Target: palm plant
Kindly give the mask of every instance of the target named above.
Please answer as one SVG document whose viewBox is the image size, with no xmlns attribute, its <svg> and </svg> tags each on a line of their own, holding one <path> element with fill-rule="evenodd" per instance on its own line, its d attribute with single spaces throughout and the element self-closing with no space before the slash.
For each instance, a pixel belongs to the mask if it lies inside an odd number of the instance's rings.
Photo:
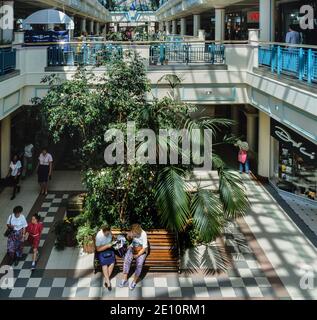
<svg viewBox="0 0 317 320">
<path fill-rule="evenodd" d="M 221 235 L 228 221 L 232 220 L 244 215 L 249 205 L 249 203 L 243 183 L 240 177 L 236 172 L 228 170 L 220 157 L 213 152 L 209 156 L 212 160 L 213 168 L 217 173 L 219 180 L 218 186 L 216 191 L 212 190 L 207 186 L 202 186 L 200 179 L 195 180 L 195 186 L 189 186 L 187 179 L 193 175 L 193 166 L 182 166 L 168 165 L 159 169 L 157 183 L 155 187 L 155 194 L 158 211 L 162 222 L 170 229 L 177 232 L 185 230 L 189 222 L 192 224 L 199 234 L 201 240 L 207 243 Z M 195 139 L 199 137 L 201 145 L 204 145 L 203 129 L 210 129 L 214 137 L 221 127 L 232 125 L 232 121 L 227 119 L 202 117 L 196 119 L 192 119 L 189 113 L 180 112 L 180 115 L 176 110 L 175 117 L 180 119 L 178 123 L 179 128 L 187 129 L 191 144 L 196 143 Z M 182 83 L 181 77 L 173 74 L 167 74 L 159 79 L 158 83 L 167 82 L 173 90 Z M 175 105 L 181 103 L 174 96 L 170 102 L 165 104 L 166 108 L 171 108 L 175 109 Z M 180 153 L 183 153 L 178 147 L 170 143 L 169 148 Z M 226 136 L 223 143 L 232 143 L 233 139 Z M 159 112 L 152 112 L 148 117 L 157 117 Z M 193 134 L 196 128 L 202 133 L 198 136 Z M 155 119 L 151 119 L 150 123 L 155 123 Z"/>
</svg>

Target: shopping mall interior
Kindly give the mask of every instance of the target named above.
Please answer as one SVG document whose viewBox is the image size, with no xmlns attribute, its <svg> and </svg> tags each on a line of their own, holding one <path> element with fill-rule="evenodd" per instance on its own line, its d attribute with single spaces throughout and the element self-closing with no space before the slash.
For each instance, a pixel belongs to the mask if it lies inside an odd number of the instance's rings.
<svg viewBox="0 0 317 320">
<path fill-rule="evenodd" d="M 4 235 L 12 209 L 21 205 L 28 222 L 38 212 L 42 217 L 43 229 L 39 244 L 40 255 L 34 268 L 32 248 L 26 244 L 18 262 L 13 265 L 14 284 L 10 289 L 0 290 L 0 299 L 154 299 L 317 299 L 317 21 L 317 2 L 312 0 L 37 0 L 1 1 L 0 64 L 0 266 L 8 265 L 8 243 Z M 107 105 L 106 116 L 99 114 L 100 121 L 114 121 L 117 109 L 120 115 L 114 128 L 121 128 L 122 119 L 139 119 L 145 105 L 155 111 L 152 122 L 178 127 L 179 119 L 164 122 L 165 113 L 159 108 L 187 108 L 193 126 L 202 123 L 215 129 L 212 144 L 214 158 L 212 170 L 193 170 L 186 189 L 191 196 L 201 187 L 222 200 L 223 171 L 232 174 L 231 183 L 239 189 L 239 195 L 228 187 L 230 202 L 234 207 L 236 197 L 246 196 L 243 209 L 237 209 L 237 219 L 233 213 L 219 233 L 205 243 L 192 221 L 181 231 L 171 222 L 159 225 L 161 233 L 155 235 L 157 217 L 151 226 L 151 215 L 160 216 L 160 206 L 150 209 L 137 221 L 151 237 L 152 249 L 145 262 L 146 267 L 135 288 L 121 287 L 121 257 L 110 280 L 113 289 L 104 286 L 102 272 L 94 273 L 95 249 L 89 252 L 80 236 L 80 229 L 91 240 L 94 228 L 102 227 L 99 218 L 74 227 L 74 241 L 65 245 L 62 250 L 56 245 L 60 235 L 55 226 L 73 222 L 68 214 L 73 204 L 86 220 L 92 210 L 110 210 L 100 194 L 89 184 L 97 170 L 108 170 L 106 164 L 94 164 L 103 144 L 92 150 L 104 137 L 90 137 L 91 127 L 83 135 L 79 128 L 97 116 L 91 111 L 93 103 Z M 54 156 L 47 194 L 40 194 L 38 183 L 38 158 L 44 147 Z M 155 192 L 143 194 L 145 199 L 136 198 L 128 173 L 123 180 L 118 179 L 116 189 L 133 191 L 117 198 L 117 203 L 128 203 L 127 198 L 149 201 Z M 211 259 L 203 259 L 205 254 L 213 256 L 211 245 L 221 239 L 228 266 L 218 270 Z M 15 154 L 22 163 L 19 192 L 13 197 L 8 180 L 13 175 L 12 160 Z M 114 223 L 114 231 L 123 226 L 121 207 L 113 205 L 110 216 L 99 213 L 107 223 L 120 211 L 119 224 Z M 177 258 L 173 257 L 167 248 L 172 238 L 177 242 Z M 161 207 L 177 207 L 177 192 Z M 116 82 L 114 76 L 120 72 L 132 72 Z M 28 145 L 33 146 L 30 158 L 26 159 L 25 151 Z M 247 163 L 239 160 L 241 149 L 247 156 Z M 149 179 L 163 179 L 168 175 L 154 174 Z M 185 220 L 196 221 L 191 212 Z M 312 275 L 312 281 L 303 280 L 307 274 Z M 147 85 L 138 86 L 143 76 Z M 144 180 L 149 169 L 144 167 Z M 192 228 L 186 236 L 185 228 Z M 110 94 L 118 89 L 117 96 Z M 128 106 L 129 98 L 134 107 Z"/>
</svg>

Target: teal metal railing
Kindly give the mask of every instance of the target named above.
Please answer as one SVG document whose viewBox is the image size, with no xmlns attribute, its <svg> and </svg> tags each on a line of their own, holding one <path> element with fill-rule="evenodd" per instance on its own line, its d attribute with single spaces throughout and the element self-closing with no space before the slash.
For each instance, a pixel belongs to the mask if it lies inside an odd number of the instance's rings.
<svg viewBox="0 0 317 320">
<path fill-rule="evenodd" d="M 285 47 L 278 45 L 271 45 L 267 46 L 259 46 L 259 66 L 270 68 L 271 72 L 278 75 L 282 74 L 305 82 L 312 83 L 317 83 L 317 51 L 310 48 L 290 47 Z"/>
<path fill-rule="evenodd" d="M 123 51 L 121 46 L 117 45 L 102 43 L 94 42 L 96 43 L 90 42 L 92 43 L 77 43 L 73 44 L 69 43 L 65 44 L 50 45 L 47 50 L 48 50 L 48 66 L 74 66 L 78 65 L 101 66 L 106 62 L 114 58 L 118 58 L 123 56 Z"/>
<path fill-rule="evenodd" d="M 193 45 L 184 43 L 174 42 L 172 43 L 166 43 L 151 45 L 150 48 L 150 64 L 152 65 L 172 63 L 183 63 L 181 64 L 198 63 L 225 64 L 225 46 L 221 44 Z"/>
<path fill-rule="evenodd" d="M 2 47 L 4 48 L 0 48 L 0 75 L 4 75 L 14 71 L 16 70 L 16 50 L 11 47 Z"/>
</svg>

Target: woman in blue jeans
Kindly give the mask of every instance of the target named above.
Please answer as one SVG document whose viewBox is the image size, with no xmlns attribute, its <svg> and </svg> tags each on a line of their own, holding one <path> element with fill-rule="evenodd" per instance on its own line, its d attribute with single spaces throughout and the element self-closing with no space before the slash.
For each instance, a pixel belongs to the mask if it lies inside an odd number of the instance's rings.
<svg viewBox="0 0 317 320">
<path fill-rule="evenodd" d="M 123 278 L 119 286 L 122 287 L 128 286 L 128 276 L 133 259 L 137 260 L 136 261 L 136 268 L 134 278 L 129 287 L 131 290 L 135 289 L 137 283 L 141 274 L 144 263 L 146 258 L 148 245 L 147 235 L 145 231 L 141 227 L 139 224 L 133 224 L 131 227 L 132 244 L 129 246 L 124 258 L 123 273 Z"/>
</svg>

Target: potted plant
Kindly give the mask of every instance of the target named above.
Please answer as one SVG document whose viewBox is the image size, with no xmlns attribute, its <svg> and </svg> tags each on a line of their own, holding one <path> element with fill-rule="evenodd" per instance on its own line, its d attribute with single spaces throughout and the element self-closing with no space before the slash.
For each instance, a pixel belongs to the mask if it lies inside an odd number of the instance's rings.
<svg viewBox="0 0 317 320">
<path fill-rule="evenodd" d="M 55 246 L 58 250 L 62 250 L 66 247 L 72 247 L 76 246 L 76 238 L 75 236 L 76 230 L 75 226 L 73 222 L 73 219 L 66 218 L 62 220 L 57 222 L 54 227 L 54 232 L 56 236 L 56 239 Z"/>
<path fill-rule="evenodd" d="M 83 252 L 90 254 L 95 252 L 95 237 L 96 233 L 95 229 L 91 228 L 89 224 L 86 223 L 78 228 L 76 237 L 78 245 L 82 247 L 83 248 Z"/>
</svg>

